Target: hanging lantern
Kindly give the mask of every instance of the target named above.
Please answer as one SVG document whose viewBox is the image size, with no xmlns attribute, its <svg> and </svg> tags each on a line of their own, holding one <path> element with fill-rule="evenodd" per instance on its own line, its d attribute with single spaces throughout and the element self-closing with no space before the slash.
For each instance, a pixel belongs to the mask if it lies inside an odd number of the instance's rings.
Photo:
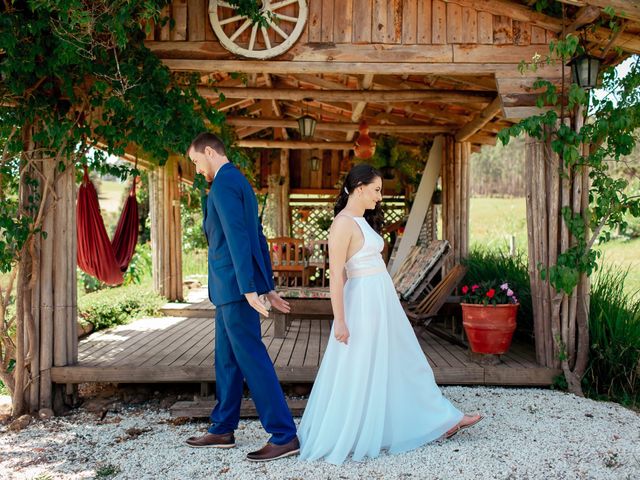
<svg viewBox="0 0 640 480">
<path fill-rule="evenodd" d="M 297 119 L 301 139 L 308 139 L 313 137 L 317 123 L 316 119 L 308 114 L 308 102 L 307 105 L 306 114 L 301 117 Z M 312 98 L 305 98 L 304 101 L 307 102 L 312 101 Z"/>
<path fill-rule="evenodd" d="M 569 64 L 571 68 L 572 76 L 572 81 L 582 88 L 587 89 L 597 88 L 598 84 L 598 76 L 601 63 L 601 59 L 584 53 L 583 55 L 573 58 Z"/>
<path fill-rule="evenodd" d="M 373 154 L 375 150 L 375 142 L 369 137 L 368 130 L 368 126 L 365 120 L 362 120 L 359 126 L 359 135 L 355 142 L 354 147 L 355 156 L 361 159 L 366 159 L 370 158 Z"/>
<path fill-rule="evenodd" d="M 320 158 L 316 156 L 312 156 L 309 160 L 310 164 L 310 169 L 315 172 L 319 171 L 320 167 L 321 160 Z"/>
</svg>

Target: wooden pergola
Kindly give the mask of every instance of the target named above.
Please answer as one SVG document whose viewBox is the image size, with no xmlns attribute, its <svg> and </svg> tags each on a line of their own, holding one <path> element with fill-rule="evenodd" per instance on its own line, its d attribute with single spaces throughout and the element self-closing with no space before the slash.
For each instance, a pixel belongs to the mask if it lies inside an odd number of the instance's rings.
<svg viewBox="0 0 640 480">
<path fill-rule="evenodd" d="M 259 162 L 263 191 L 269 191 L 269 177 L 275 175 L 284 180 L 276 192 L 281 212 L 287 212 L 290 194 L 335 194 L 340 172 L 348 168 L 359 122 L 366 119 L 373 137 L 383 133 L 395 136 L 406 146 L 417 147 L 426 139 L 442 136 L 434 161 L 427 164 L 425 173 L 436 179 L 440 177 L 443 190 L 443 237 L 451 243 L 454 253 L 451 263 L 467 256 L 469 241 L 469 157 L 483 145 L 495 145 L 497 132 L 518 120 L 537 113 L 535 80 L 541 77 L 560 86 L 564 69 L 559 65 L 543 65 L 535 72 L 519 73 L 518 63 L 548 52 L 549 43 L 563 33 L 575 31 L 597 19 L 609 5 L 624 19 L 623 27 L 614 34 L 603 26 L 586 33 L 587 47 L 607 64 L 617 64 L 632 53 L 640 53 L 640 6 L 637 1 L 607 0 L 567 0 L 567 23 L 534 10 L 532 1 L 494 0 L 286 0 L 270 2 L 280 16 L 275 28 L 260 30 L 232 21 L 232 11 L 216 0 L 179 0 L 166 7 L 165 13 L 175 24 L 151 27 L 145 43 L 174 72 L 196 72 L 201 78 L 200 93 L 227 115 L 227 123 L 235 128 L 239 146 L 265 150 Z M 151 171 L 151 203 L 154 283 L 157 290 L 174 301 L 182 298 L 180 207 L 178 182 L 192 182 L 195 171 L 184 158 L 175 156 L 165 167 Z M 248 58 L 224 46 L 212 25 L 215 10 L 219 31 L 250 50 L 275 50 L 295 33 L 303 4 L 308 10 L 297 39 L 270 58 Z M 539 365 L 557 369 L 557 361 L 548 350 L 549 329 L 541 327 L 548 321 L 542 310 L 536 310 L 536 354 Z M 296 119 L 308 112 L 319 122 L 313 139 L 299 139 Z M 435 182 L 417 200 L 424 220 Z M 322 159 L 320 171 L 311 171 L 307 161 L 312 155 Z M 533 143 L 528 146 L 528 162 L 543 148 Z M 60 359 L 55 367 L 75 364 L 77 358 Z M 57 381 L 66 383 L 71 377 L 58 374 Z M 284 232 L 287 228 L 285 217 L 278 223 Z M 417 236 L 408 231 L 407 242 Z"/>
</svg>

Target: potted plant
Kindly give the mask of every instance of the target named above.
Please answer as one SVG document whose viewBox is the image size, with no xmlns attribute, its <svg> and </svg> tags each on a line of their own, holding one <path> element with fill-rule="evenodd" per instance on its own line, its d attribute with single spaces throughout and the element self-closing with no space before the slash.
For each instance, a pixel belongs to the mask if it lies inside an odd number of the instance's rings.
<svg viewBox="0 0 640 480">
<path fill-rule="evenodd" d="M 371 164 L 382 172 L 383 178 L 388 180 L 394 178 L 394 170 L 399 156 L 398 139 L 395 137 L 387 135 L 382 135 L 377 138 L 376 147 L 373 155 L 371 158 Z"/>
<path fill-rule="evenodd" d="M 398 138 L 387 135 L 381 135 L 377 140 L 375 151 L 370 161 L 373 166 L 381 171 L 384 179 L 389 180 L 397 177 L 403 183 L 410 183 L 417 186 L 419 182 L 420 176 L 424 168 L 423 151 L 421 148 L 420 154 L 415 153 L 409 148 L 400 144 Z"/>
<path fill-rule="evenodd" d="M 484 354 L 504 354 L 509 348 L 516 326 L 516 316 L 519 305 L 516 295 L 507 282 L 483 282 L 481 283 L 462 287 L 462 308 L 463 324 L 472 352 Z"/>
</svg>

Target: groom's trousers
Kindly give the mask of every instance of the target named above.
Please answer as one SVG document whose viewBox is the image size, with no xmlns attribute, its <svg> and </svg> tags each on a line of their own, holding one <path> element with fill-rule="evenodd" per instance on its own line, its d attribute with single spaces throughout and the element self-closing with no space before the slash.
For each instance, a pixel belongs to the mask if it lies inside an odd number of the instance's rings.
<svg viewBox="0 0 640 480">
<path fill-rule="evenodd" d="M 212 424 L 209 433 L 219 434 L 233 432 L 238 426 L 243 389 L 243 378 L 247 383 L 261 422 L 266 431 L 271 434 L 270 442 L 279 445 L 286 444 L 296 436 L 296 428 L 286 402 L 271 360 L 261 338 L 261 328 L 259 314 L 245 300 L 216 307 L 215 358 L 216 387 L 217 403 L 210 416 Z"/>
</svg>

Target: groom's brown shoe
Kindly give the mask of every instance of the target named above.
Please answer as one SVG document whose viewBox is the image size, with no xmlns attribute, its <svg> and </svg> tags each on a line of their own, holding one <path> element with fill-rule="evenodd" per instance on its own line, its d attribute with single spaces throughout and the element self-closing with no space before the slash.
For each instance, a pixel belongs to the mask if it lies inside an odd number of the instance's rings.
<svg viewBox="0 0 640 480">
<path fill-rule="evenodd" d="M 265 462 L 298 454 L 300 450 L 300 446 L 298 438 L 296 437 L 289 442 L 283 445 L 278 445 L 268 442 L 262 449 L 248 454 L 247 459 L 254 462 Z"/>
<path fill-rule="evenodd" d="M 235 447 L 235 440 L 233 432 L 225 434 L 217 434 L 207 433 L 204 435 L 197 437 L 191 437 L 186 440 L 187 445 L 196 448 L 217 448 L 226 449 Z"/>
</svg>

